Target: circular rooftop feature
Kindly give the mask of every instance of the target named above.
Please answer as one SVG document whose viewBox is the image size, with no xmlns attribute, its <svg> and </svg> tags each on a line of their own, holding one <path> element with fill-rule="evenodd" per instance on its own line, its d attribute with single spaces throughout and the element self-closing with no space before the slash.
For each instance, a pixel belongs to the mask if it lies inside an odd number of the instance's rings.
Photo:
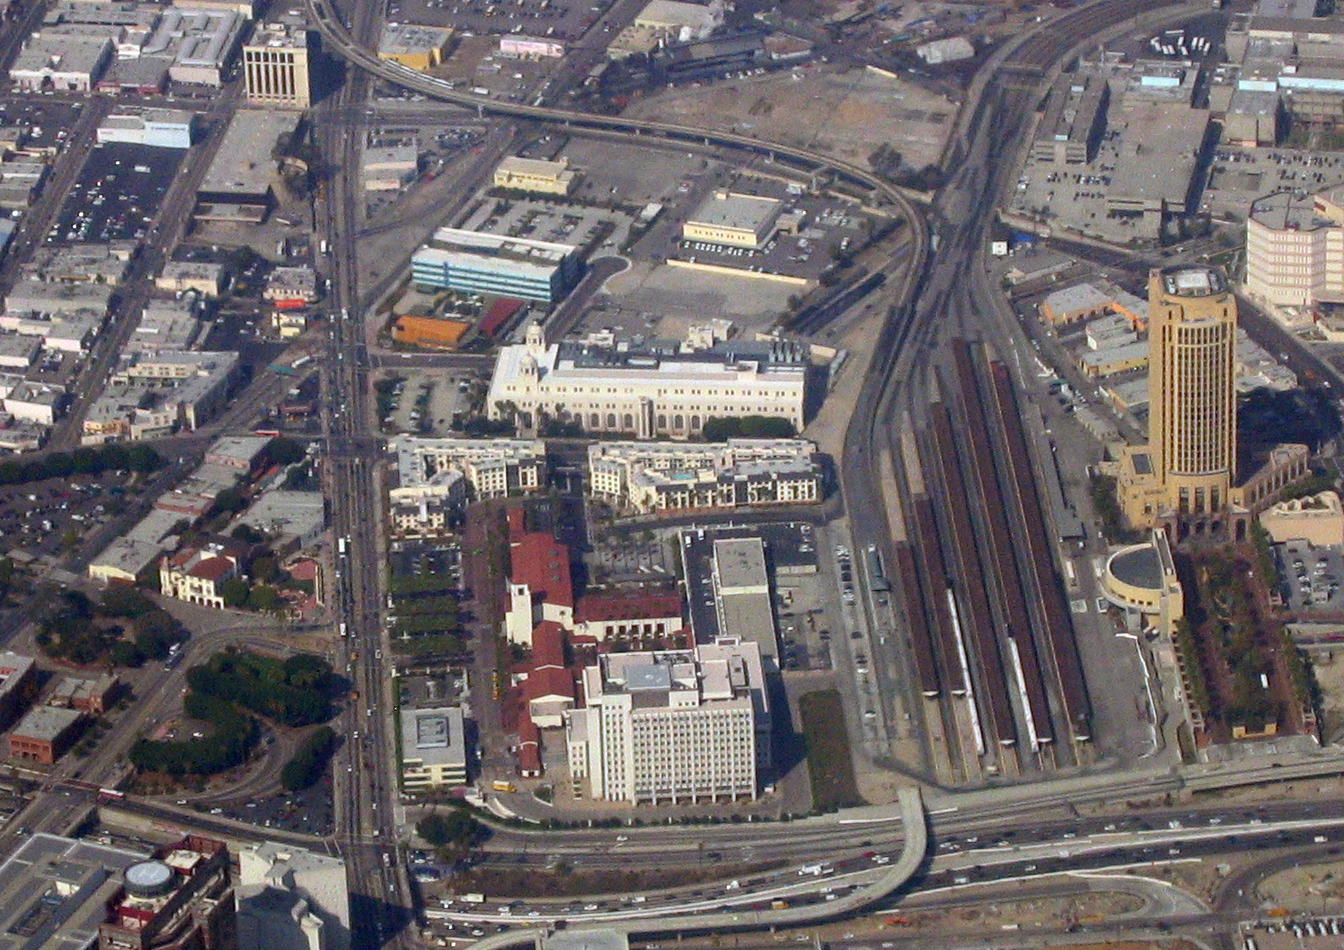
<svg viewBox="0 0 1344 950">
<path fill-rule="evenodd" d="M 174 873 L 169 866 L 160 861 L 146 861 L 130 865 L 125 872 L 125 885 L 128 892 L 137 897 L 151 897 L 166 893 L 172 889 Z"/>
<path fill-rule="evenodd" d="M 1142 543 L 1123 548 L 1108 558 L 1103 578 L 1103 592 L 1110 601 L 1120 607 L 1150 613 L 1157 609 L 1163 590 L 1163 575 L 1158 550 L 1150 543 Z"/>
</svg>

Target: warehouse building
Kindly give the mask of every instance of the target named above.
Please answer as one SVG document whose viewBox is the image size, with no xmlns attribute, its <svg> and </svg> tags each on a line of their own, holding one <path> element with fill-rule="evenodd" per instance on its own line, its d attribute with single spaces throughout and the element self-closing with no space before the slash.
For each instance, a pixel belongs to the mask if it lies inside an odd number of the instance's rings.
<svg viewBox="0 0 1344 950">
<path fill-rule="evenodd" d="M 414 253 L 411 260 L 412 279 L 419 288 L 446 289 L 469 294 L 510 296 L 553 303 L 561 299 L 576 282 L 581 268 L 577 246 L 452 228 L 439 228 L 431 239 Z"/>
<path fill-rule="evenodd" d="M 8 741 L 10 758 L 51 766 L 76 740 L 85 718 L 80 710 L 51 706 L 38 706 L 29 711 L 10 733 Z"/>
<path fill-rule="evenodd" d="M 200 220 L 252 223 L 263 221 L 274 204 L 274 188 L 278 167 L 271 154 L 281 136 L 291 134 L 298 124 L 299 113 L 265 109 L 237 109 L 231 120 L 212 162 L 197 190 L 197 206 L 193 215 Z"/>
<path fill-rule="evenodd" d="M 803 347 L 780 341 L 719 343 L 695 350 L 675 341 L 656 341 L 640 345 L 599 346 L 573 342 L 546 345 L 539 324 L 527 329 L 526 343 L 501 348 L 486 401 L 491 419 L 514 415 L 523 429 L 537 428 L 546 417 L 577 422 L 589 433 L 627 433 L 640 439 L 697 437 L 712 418 L 762 416 L 786 419 L 798 432 L 803 428 L 809 363 Z"/>
<path fill-rule="evenodd" d="M 395 62 L 412 69 L 426 71 L 439 65 L 447 56 L 453 35 L 453 29 L 391 22 L 384 25 L 378 49 L 378 58 Z"/>
<path fill-rule="evenodd" d="M 419 146 L 413 143 L 377 147 L 367 145 L 361 152 L 361 169 L 365 191 L 391 191 L 400 190 L 416 176 L 418 170 Z"/>
<path fill-rule="evenodd" d="M 9 77 L 18 90 L 30 92 L 48 88 L 64 91 L 89 92 L 106 67 L 113 54 L 113 44 L 108 37 L 86 37 L 39 33 L 32 34 L 19 52 L 9 70 Z"/>
<path fill-rule="evenodd" d="M 37 693 L 37 669 L 33 658 L 8 651 L 0 653 L 0 729 L 7 728 L 31 702 Z"/>
<path fill-rule="evenodd" d="M 534 193 L 567 196 L 572 190 L 577 178 L 576 172 L 569 168 L 567 159 L 552 161 L 511 156 L 503 159 L 493 173 L 493 185 L 498 188 L 519 190 Z"/>
<path fill-rule="evenodd" d="M 1110 99 L 1109 84 L 1103 76 L 1078 73 L 1061 76 L 1053 89 L 1045 112 L 1037 128 L 1038 134 L 1033 146 L 1033 156 L 1037 161 L 1073 164 L 1082 164 L 1092 161 L 1105 131 L 1107 110 Z"/>
<path fill-rule="evenodd" d="M 193 142 L 196 116 L 188 111 L 165 109 L 146 109 L 117 112 L 109 115 L 97 128 L 97 140 L 101 143 L 116 142 L 166 148 L 189 149 Z"/>
<path fill-rule="evenodd" d="M 684 240 L 705 242 L 718 245 L 756 249 L 767 243 L 774 234 L 783 208 L 781 201 L 771 198 L 717 190 L 702 203 L 683 225 L 682 236 Z"/>
</svg>

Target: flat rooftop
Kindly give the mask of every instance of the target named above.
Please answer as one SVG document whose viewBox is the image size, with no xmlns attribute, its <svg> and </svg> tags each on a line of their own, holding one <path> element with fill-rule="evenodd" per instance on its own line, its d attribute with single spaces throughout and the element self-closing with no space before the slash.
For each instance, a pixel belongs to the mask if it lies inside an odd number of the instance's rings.
<svg viewBox="0 0 1344 950">
<path fill-rule="evenodd" d="M 1339 225 L 1318 211 L 1313 195 L 1303 196 L 1287 190 L 1273 193 L 1257 199 L 1253 202 L 1249 211 L 1249 218 L 1262 226 L 1278 230 L 1307 231 Z"/>
<path fill-rule="evenodd" d="M 421 250 L 430 250 L 479 256 L 494 257 L 542 265 L 558 265 L 578 249 L 573 245 L 453 228 L 439 228 Z"/>
<path fill-rule="evenodd" d="M 1183 297 L 1201 297 L 1224 293 L 1228 289 L 1225 275 L 1219 268 L 1202 266 L 1181 266 L 1162 271 L 1161 276 L 1164 291 L 1169 295 Z"/>
<path fill-rule="evenodd" d="M 452 28 L 427 26 L 414 24 L 389 22 L 384 25 L 377 53 L 388 56 L 421 53 L 441 48 L 451 37 L 453 33 Z"/>
<path fill-rule="evenodd" d="M 414 709 L 403 708 L 400 717 L 403 759 L 417 760 L 426 765 L 466 766 L 465 720 L 461 707 L 455 706 Z"/>
<path fill-rule="evenodd" d="M 40 832 L 23 839 L 0 866 L 0 950 L 82 950 L 97 943 L 98 925 L 106 919 L 108 901 L 122 886 L 121 871 L 148 858 L 146 854 Z"/>
<path fill-rule="evenodd" d="M 729 192 L 717 192 L 706 199 L 687 220 L 687 224 L 741 230 L 758 231 L 769 224 L 781 211 L 783 202 L 774 198 Z"/>
<path fill-rule="evenodd" d="M 269 190 L 276 175 L 277 164 L 270 156 L 280 136 L 293 132 L 300 118 L 298 114 L 281 110 L 238 109 L 229 124 L 216 154 L 199 187 L 198 192 L 249 195 L 264 194 Z"/>
</svg>

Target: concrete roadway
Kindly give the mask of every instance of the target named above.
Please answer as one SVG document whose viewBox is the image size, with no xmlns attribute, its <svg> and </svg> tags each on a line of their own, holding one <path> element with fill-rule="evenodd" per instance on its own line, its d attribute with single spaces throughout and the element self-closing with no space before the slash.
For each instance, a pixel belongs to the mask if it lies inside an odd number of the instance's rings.
<svg viewBox="0 0 1344 950">
<path fill-rule="evenodd" d="M 322 421 L 327 460 L 324 470 L 325 489 L 332 502 L 332 533 L 344 541 L 345 553 L 337 555 L 332 611 L 349 633 L 337 650 L 358 695 L 341 715 L 339 724 L 347 739 L 333 760 L 336 831 L 347 866 L 352 902 L 352 947 L 410 946 L 411 890 L 404 863 L 397 848 L 395 742 L 389 732 L 392 703 L 381 654 L 387 646 L 380 621 L 380 583 L 383 559 L 379 532 L 381 442 L 364 434 L 377 431 L 369 393 L 369 356 L 358 289 L 357 234 L 363 195 L 358 173 L 359 137 L 321 119 L 326 112 L 365 103 L 368 93 L 367 76 L 351 69 L 339 92 L 319 106 L 315 126 L 320 147 L 334 170 L 313 217 L 332 248 L 330 282 L 334 314 L 328 351 L 322 362 Z M 381 4 L 354 4 L 352 35 L 365 44 L 377 37 Z"/>
</svg>

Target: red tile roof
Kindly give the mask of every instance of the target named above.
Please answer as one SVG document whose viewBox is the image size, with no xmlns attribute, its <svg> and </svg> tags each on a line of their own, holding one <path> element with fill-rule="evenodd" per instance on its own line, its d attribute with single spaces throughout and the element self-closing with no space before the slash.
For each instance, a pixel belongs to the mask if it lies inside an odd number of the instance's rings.
<svg viewBox="0 0 1344 950">
<path fill-rule="evenodd" d="M 518 584 L 526 584 L 534 598 L 540 598 L 543 602 L 568 607 L 574 605 L 568 548 L 549 535 L 542 533 L 529 533 L 514 541 L 511 547 L 511 582 Z"/>
<path fill-rule="evenodd" d="M 234 570 L 234 562 L 227 558 L 220 556 L 213 556 L 205 558 L 189 569 L 187 573 L 191 576 L 214 581 L 221 580 Z"/>
<path fill-rule="evenodd" d="M 560 697 L 571 700 L 575 699 L 575 686 L 573 676 L 569 671 L 563 668 L 548 667 L 531 672 L 523 685 L 524 696 L 529 702 L 546 697 Z"/>
<path fill-rule="evenodd" d="M 682 617 L 681 596 L 674 592 L 656 591 L 649 592 L 586 594 L 580 598 L 575 606 L 575 623 Z"/>
<path fill-rule="evenodd" d="M 524 772 L 538 774 L 542 773 L 542 764 L 540 754 L 540 733 L 538 727 L 529 719 L 524 719 L 520 724 L 519 728 L 520 742 L 517 754 L 519 769 Z"/>
<path fill-rule="evenodd" d="M 565 664 L 565 652 L 564 648 L 565 634 L 564 628 L 556 621 L 543 621 L 534 630 L 532 636 L 532 660 L 530 667 L 533 671 L 548 668 L 563 668 Z"/>
<path fill-rule="evenodd" d="M 509 536 L 511 540 L 516 540 L 522 537 L 526 532 L 526 517 L 524 509 L 517 507 L 506 509 L 506 515 L 509 532 Z"/>
</svg>

